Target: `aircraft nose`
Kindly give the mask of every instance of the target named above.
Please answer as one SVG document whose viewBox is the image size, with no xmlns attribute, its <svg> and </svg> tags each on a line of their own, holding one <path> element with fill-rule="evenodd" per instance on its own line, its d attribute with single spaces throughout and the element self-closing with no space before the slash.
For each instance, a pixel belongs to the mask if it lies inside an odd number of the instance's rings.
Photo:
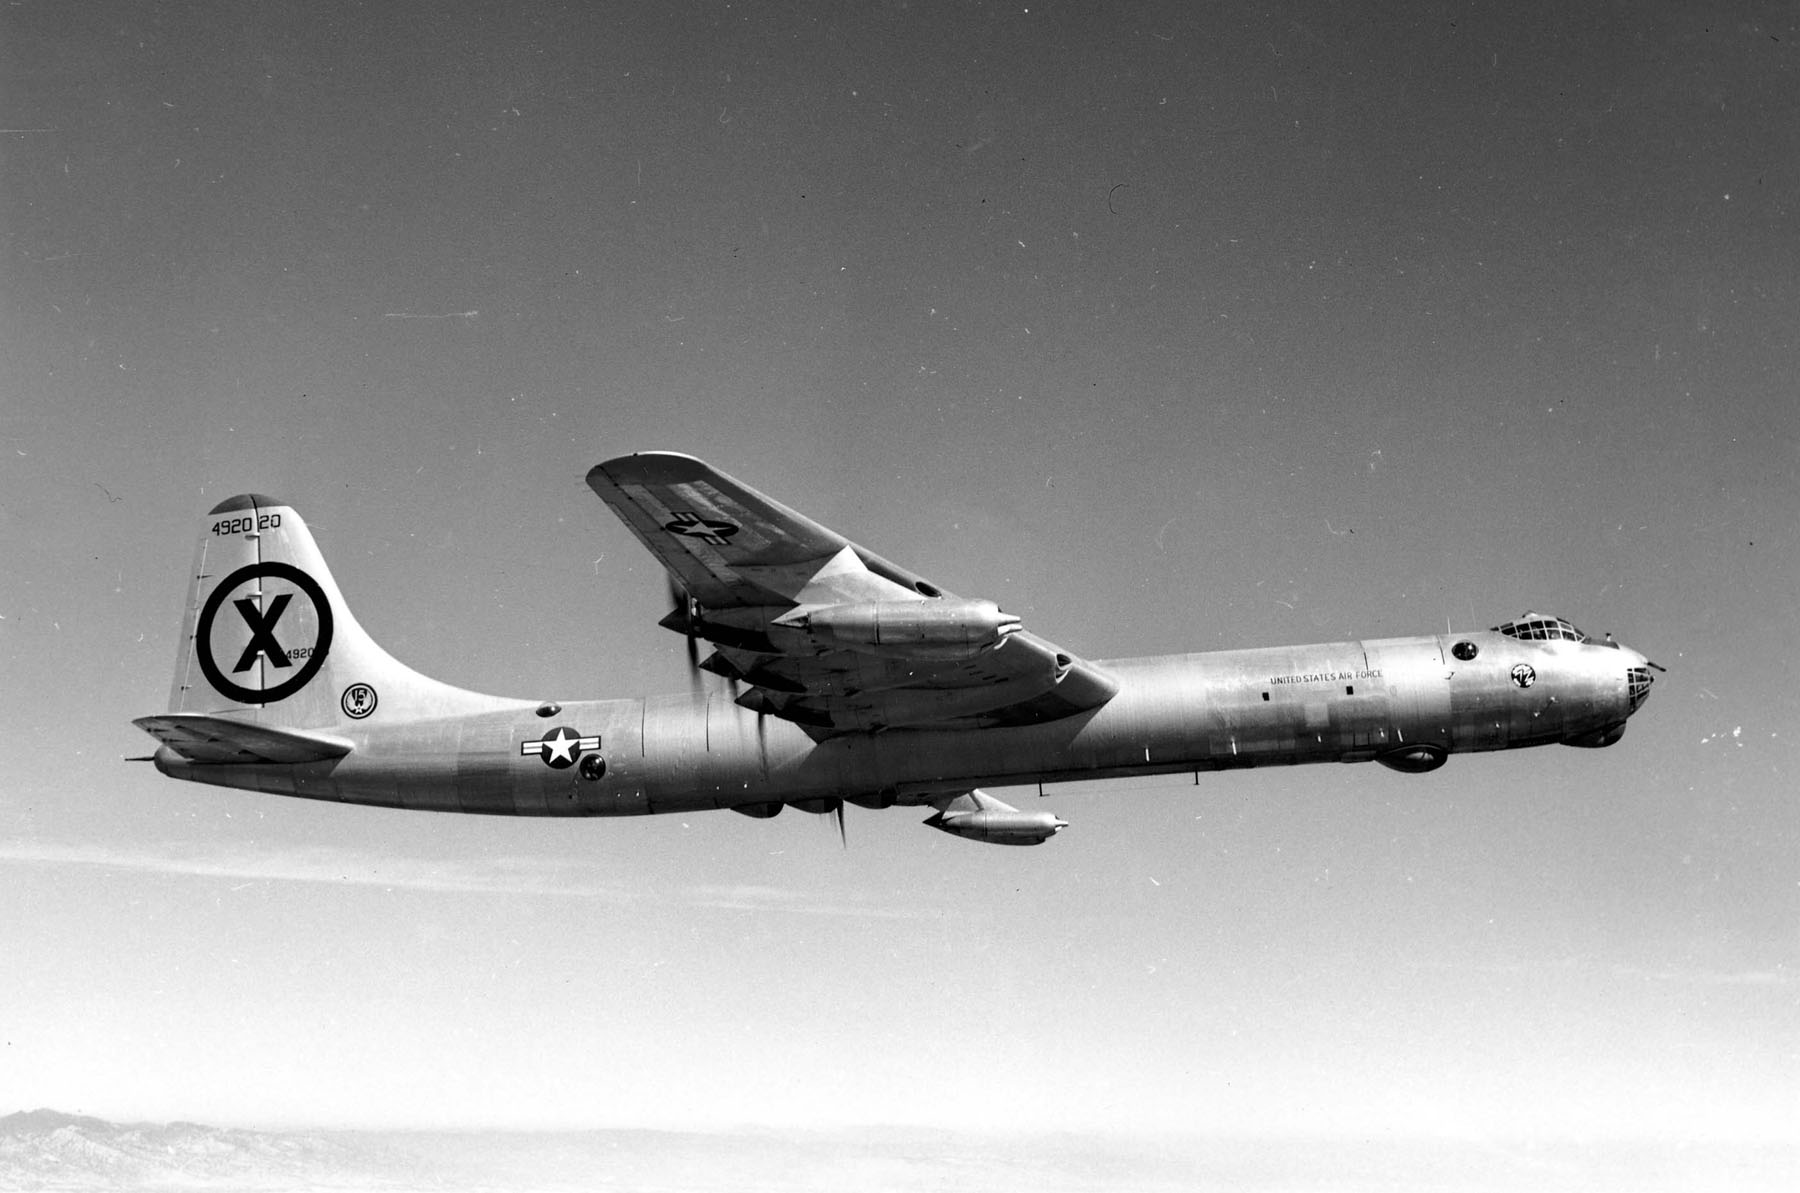
<svg viewBox="0 0 1800 1193">
<path fill-rule="evenodd" d="M 1621 654 L 1625 655 L 1628 704 L 1627 715 L 1634 714 L 1647 698 L 1655 678 L 1651 670 L 1661 672 L 1667 670 L 1655 663 L 1638 651 L 1620 646 Z"/>
</svg>

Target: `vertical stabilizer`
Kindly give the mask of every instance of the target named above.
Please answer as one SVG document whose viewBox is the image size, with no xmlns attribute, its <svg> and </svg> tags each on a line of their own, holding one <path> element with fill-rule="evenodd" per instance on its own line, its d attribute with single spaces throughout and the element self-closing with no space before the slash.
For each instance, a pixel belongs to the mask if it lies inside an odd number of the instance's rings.
<svg viewBox="0 0 1800 1193">
<path fill-rule="evenodd" d="M 169 709 L 170 713 L 235 714 L 264 725 L 330 731 L 399 718 L 412 719 L 492 709 L 517 703 L 461 690 L 424 677 L 394 659 L 372 641 L 351 614 L 303 519 L 291 506 L 262 494 L 245 494 L 224 501 L 206 514 L 193 564 Z"/>
</svg>

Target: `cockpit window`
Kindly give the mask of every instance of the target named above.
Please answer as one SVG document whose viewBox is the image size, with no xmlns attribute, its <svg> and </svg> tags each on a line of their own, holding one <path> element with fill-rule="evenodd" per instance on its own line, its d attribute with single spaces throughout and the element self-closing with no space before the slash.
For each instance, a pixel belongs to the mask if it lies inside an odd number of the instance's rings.
<svg viewBox="0 0 1800 1193">
<path fill-rule="evenodd" d="M 1560 640 L 1584 643 L 1590 641 L 1589 637 L 1571 623 L 1563 619 L 1528 613 L 1521 618 L 1491 628 L 1497 633 L 1523 640 Z"/>
</svg>

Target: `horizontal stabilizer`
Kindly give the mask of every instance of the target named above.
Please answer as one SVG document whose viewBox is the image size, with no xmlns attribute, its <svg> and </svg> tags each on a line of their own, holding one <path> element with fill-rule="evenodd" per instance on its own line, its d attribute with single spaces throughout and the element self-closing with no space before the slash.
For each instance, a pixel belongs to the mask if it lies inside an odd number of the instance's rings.
<svg viewBox="0 0 1800 1193">
<path fill-rule="evenodd" d="M 132 722 L 188 761 L 197 764 L 244 764 L 265 763 L 286 764 L 321 761 L 345 756 L 353 750 L 351 743 L 342 739 L 286 729 L 278 729 L 205 714 L 173 713 L 139 718 Z"/>
</svg>

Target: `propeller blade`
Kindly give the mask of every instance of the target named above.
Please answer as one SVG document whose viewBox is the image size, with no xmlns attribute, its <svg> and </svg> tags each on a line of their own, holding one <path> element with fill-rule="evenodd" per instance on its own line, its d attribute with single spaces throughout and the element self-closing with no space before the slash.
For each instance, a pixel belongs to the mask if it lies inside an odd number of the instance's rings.
<svg viewBox="0 0 1800 1193">
<path fill-rule="evenodd" d="M 704 686 L 700 676 L 698 638 L 699 607 L 697 601 L 670 575 L 668 582 L 670 600 L 675 609 L 664 624 L 672 623 L 680 627 L 685 636 L 687 660 L 691 678 L 696 688 Z"/>
<path fill-rule="evenodd" d="M 847 849 L 847 835 L 845 817 L 845 801 L 840 798 L 821 797 L 792 801 L 792 806 L 816 816 L 835 818 L 841 844 Z"/>
</svg>

